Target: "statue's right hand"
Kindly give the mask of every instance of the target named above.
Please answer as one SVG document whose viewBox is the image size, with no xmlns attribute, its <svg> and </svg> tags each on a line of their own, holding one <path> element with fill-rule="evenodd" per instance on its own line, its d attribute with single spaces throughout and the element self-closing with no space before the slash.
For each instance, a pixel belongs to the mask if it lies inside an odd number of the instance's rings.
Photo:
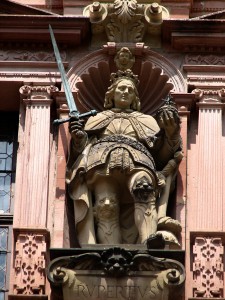
<svg viewBox="0 0 225 300">
<path fill-rule="evenodd" d="M 86 136 L 86 132 L 84 130 L 84 120 L 75 120 L 72 118 L 69 124 L 69 131 L 73 139 L 77 142 L 79 142 Z"/>
</svg>

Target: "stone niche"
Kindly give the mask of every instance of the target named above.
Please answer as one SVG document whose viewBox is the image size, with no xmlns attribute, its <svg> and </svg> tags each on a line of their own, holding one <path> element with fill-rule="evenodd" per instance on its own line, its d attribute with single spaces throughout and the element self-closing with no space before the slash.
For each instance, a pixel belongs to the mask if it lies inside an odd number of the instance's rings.
<svg viewBox="0 0 225 300">
<path fill-rule="evenodd" d="M 185 272 L 183 264 L 177 260 L 164 258 L 157 258 L 151 255 L 155 253 L 146 249 L 138 250 L 123 248 L 112 246 L 114 247 L 103 247 L 84 249 L 71 249 L 70 251 L 73 255 L 55 258 L 48 267 L 48 278 L 51 284 L 54 296 L 54 291 L 60 299 L 68 300 L 75 299 L 79 300 L 88 299 L 109 299 L 114 300 L 118 299 L 141 300 L 153 299 L 156 300 L 164 300 L 181 299 L 181 294 L 185 276 Z M 183 260 L 181 252 L 177 251 L 172 252 L 172 256 L 168 251 L 165 253 L 158 252 L 157 254 L 166 257 L 173 256 L 177 259 Z M 54 256 L 59 254 L 56 250 L 51 253 Z M 61 250 L 61 255 L 67 252 Z"/>
</svg>

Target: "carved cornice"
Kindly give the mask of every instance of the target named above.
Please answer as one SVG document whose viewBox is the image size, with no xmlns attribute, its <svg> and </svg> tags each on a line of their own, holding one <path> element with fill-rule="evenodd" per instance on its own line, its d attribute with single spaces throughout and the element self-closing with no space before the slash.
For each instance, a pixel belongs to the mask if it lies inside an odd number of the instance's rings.
<svg viewBox="0 0 225 300">
<path fill-rule="evenodd" d="M 0 10 L 1 14 L 7 14 L 14 15 L 12 14 L 19 15 L 26 15 L 24 14 L 31 15 L 53 15 L 51 12 L 33 7 L 28 5 L 23 5 L 10 0 L 1 0 L 0 6 Z"/>
<path fill-rule="evenodd" d="M 194 19 L 181 20 L 183 19 L 166 19 L 162 24 L 162 30 L 163 40 L 165 44 L 169 44 L 174 49 L 185 52 L 201 52 L 220 53 L 224 53 L 225 48 L 224 33 L 225 24 L 224 20 L 200 19 L 192 18 Z"/>
<path fill-rule="evenodd" d="M 3 82 L 7 82 L 11 81 L 18 82 L 22 82 L 30 84 L 31 82 L 37 85 L 49 85 L 59 83 L 61 82 L 60 74 L 58 70 L 56 62 L 44 61 L 40 62 L 36 61 L 1 61 L 0 66 L 0 80 Z M 65 69 L 68 65 L 68 63 L 64 63 Z M 13 89 L 13 84 L 12 87 Z"/>
<path fill-rule="evenodd" d="M 57 42 L 63 44 L 75 46 L 80 44 L 84 38 L 88 36 L 89 32 L 89 20 L 84 17 L 61 16 L 55 15 L 1 15 L 0 22 L 0 28 L 1 42 L 6 43 L 10 41 L 12 44 L 23 45 L 24 42 L 30 43 L 38 45 L 41 43 L 47 43 L 50 49 L 52 48 L 50 40 L 48 27 L 50 23 L 57 38 Z"/>
<path fill-rule="evenodd" d="M 187 81 L 189 86 L 193 89 L 193 88 L 202 89 L 206 91 L 205 94 L 215 94 L 215 93 L 211 91 L 217 91 L 223 89 L 225 81 L 225 74 L 224 76 L 225 69 L 224 65 L 183 65 L 183 70 L 187 72 Z"/>
</svg>

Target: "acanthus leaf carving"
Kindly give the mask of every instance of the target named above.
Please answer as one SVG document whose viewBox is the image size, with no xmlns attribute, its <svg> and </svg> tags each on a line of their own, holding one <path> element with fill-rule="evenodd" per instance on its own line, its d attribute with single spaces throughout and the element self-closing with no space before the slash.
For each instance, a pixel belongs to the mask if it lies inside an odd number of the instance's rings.
<svg viewBox="0 0 225 300">
<path fill-rule="evenodd" d="M 124 24 L 127 24 L 130 19 L 135 15 L 135 12 L 137 8 L 137 1 L 135 0 L 115 0 L 114 2 L 115 14 L 118 15 L 118 19 Z"/>
</svg>

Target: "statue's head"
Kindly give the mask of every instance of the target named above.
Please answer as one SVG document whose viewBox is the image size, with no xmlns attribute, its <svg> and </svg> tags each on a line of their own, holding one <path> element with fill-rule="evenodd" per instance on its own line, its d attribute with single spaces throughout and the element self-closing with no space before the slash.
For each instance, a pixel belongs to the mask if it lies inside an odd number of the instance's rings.
<svg viewBox="0 0 225 300">
<path fill-rule="evenodd" d="M 136 75 L 133 74 L 131 70 L 128 70 L 124 71 L 119 71 L 116 73 L 112 73 L 111 76 L 111 81 L 112 83 L 107 92 L 106 91 L 104 107 L 107 109 L 115 108 L 122 109 L 130 109 L 138 111 L 140 111 L 140 101 L 137 89 L 138 80 Z"/>
<path fill-rule="evenodd" d="M 124 71 L 132 68 L 135 61 L 135 57 L 134 57 L 128 47 L 122 47 L 117 53 L 114 60 L 116 64 L 118 69 L 120 70 L 124 70 Z"/>
</svg>

